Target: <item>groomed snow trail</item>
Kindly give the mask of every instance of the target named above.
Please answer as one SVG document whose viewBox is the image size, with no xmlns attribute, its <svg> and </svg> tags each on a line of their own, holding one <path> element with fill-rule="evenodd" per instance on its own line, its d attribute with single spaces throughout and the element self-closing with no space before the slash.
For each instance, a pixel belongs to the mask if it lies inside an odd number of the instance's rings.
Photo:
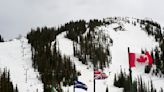
<svg viewBox="0 0 164 92">
<path fill-rule="evenodd" d="M 39 73 L 34 71 L 34 69 L 32 67 L 31 52 L 31 48 L 27 41 L 27 39 L 23 38 L 19 39 L 21 40 L 13 39 L 13 40 L 8 42 L 0 43 L 0 67 L 2 72 L 3 70 L 3 68 L 8 68 L 6 69 L 10 70 L 11 80 L 13 83 L 14 87 L 15 87 L 17 83 L 17 85 L 19 92 L 43 92 L 43 86 L 42 82 L 36 77 L 39 77 Z M 27 78 L 27 82 L 26 80 Z"/>
</svg>

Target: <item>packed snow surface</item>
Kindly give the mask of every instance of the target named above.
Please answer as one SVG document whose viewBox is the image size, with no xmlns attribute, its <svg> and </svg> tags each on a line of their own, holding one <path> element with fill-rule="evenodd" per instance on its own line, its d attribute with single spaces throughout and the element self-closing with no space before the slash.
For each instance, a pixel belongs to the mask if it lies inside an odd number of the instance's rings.
<svg viewBox="0 0 164 92">
<path fill-rule="evenodd" d="M 15 39 L 12 41 L 1 43 L 0 44 L 0 67 L 2 72 L 3 70 L 3 68 L 8 68 L 6 69 L 10 71 L 11 82 L 12 81 L 15 87 L 17 84 L 18 90 L 20 92 L 43 92 L 43 85 L 41 81 L 37 79 L 39 78 L 39 73 L 34 71 L 33 66 L 32 68 L 31 52 L 31 48 L 29 44 L 27 43 L 27 39 L 23 38 L 19 39 Z"/>
</svg>

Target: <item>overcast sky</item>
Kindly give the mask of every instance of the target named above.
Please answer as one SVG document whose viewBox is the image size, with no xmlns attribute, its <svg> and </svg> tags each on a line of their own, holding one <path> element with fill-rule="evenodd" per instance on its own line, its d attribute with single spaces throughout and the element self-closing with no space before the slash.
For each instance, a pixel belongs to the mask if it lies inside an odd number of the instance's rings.
<svg viewBox="0 0 164 92">
<path fill-rule="evenodd" d="M 99 18 L 99 19 L 108 17 L 113 16 L 126 16 L 139 18 L 143 18 L 147 17 L 151 18 L 156 21 L 164 24 L 164 7 L 162 7 L 164 3 L 164 1 L 162 0 L 0 0 L 0 33 L 6 40 L 14 38 L 18 36 L 19 34 L 26 35 L 26 33 L 30 31 L 31 28 L 35 28 L 38 26 L 42 27 L 43 26 L 57 26 L 71 20 L 86 19 L 86 20 L 95 18 Z"/>
</svg>

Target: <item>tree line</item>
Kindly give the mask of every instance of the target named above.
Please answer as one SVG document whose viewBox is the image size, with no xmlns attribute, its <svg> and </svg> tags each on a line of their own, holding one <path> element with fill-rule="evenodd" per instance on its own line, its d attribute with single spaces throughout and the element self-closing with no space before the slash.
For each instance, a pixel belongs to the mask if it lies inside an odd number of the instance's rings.
<svg viewBox="0 0 164 92">
<path fill-rule="evenodd" d="M 152 50 L 151 55 L 153 58 L 154 62 L 152 62 L 156 65 L 156 69 L 153 69 L 153 74 L 157 75 L 156 76 L 160 75 L 161 77 L 161 74 L 164 74 L 164 41 L 163 36 L 164 38 L 164 33 L 162 32 L 161 25 L 158 23 L 151 20 L 140 20 L 140 22 L 139 22 L 142 29 L 146 31 L 144 32 L 147 32 L 148 35 L 154 36 L 154 37 L 156 41 L 157 42 L 159 43 L 159 47 L 156 47 L 156 48 Z M 151 69 L 151 66 L 147 66 L 145 67 L 149 70 Z M 150 69 L 148 69 L 149 67 Z"/>
<path fill-rule="evenodd" d="M 109 57 L 110 55 L 109 46 L 105 46 L 102 44 L 100 44 L 98 38 L 95 41 L 95 36 L 93 35 L 98 34 L 95 30 L 96 27 L 108 23 L 108 22 L 95 19 L 93 19 L 88 22 L 88 23 L 84 20 L 75 21 L 71 21 L 57 28 L 51 27 L 53 28 L 43 27 L 41 28 L 37 27 L 36 29 L 32 29 L 30 30 L 32 31 L 27 34 L 28 43 L 32 44 L 31 45 L 32 56 L 33 64 L 34 69 L 39 71 L 40 75 L 40 79 L 41 79 L 44 85 L 44 92 L 50 92 L 53 84 L 58 91 L 62 91 L 60 83 L 61 84 L 62 82 L 64 86 L 69 85 L 73 85 L 73 81 L 77 79 L 77 76 L 81 74 L 80 73 L 76 71 L 76 68 L 69 57 L 63 56 L 60 53 L 57 49 L 59 49 L 55 46 L 57 45 L 56 38 L 57 35 L 63 32 L 66 32 L 66 37 L 72 40 L 73 42 L 74 51 L 74 55 L 79 58 L 79 59 L 83 64 L 87 64 L 87 62 L 91 61 L 95 66 L 99 64 L 100 67 L 102 68 L 108 64 L 109 64 Z M 109 42 L 106 40 L 110 38 L 103 35 L 103 37 L 101 37 L 102 41 Z M 84 35 L 87 31 L 88 30 L 89 32 L 85 35 Z M 79 44 L 80 48 L 78 48 L 77 44 Z M 53 40 L 55 42 L 52 44 Z"/>
<path fill-rule="evenodd" d="M 123 92 L 157 92 L 157 90 L 155 89 L 153 84 L 151 80 L 149 83 L 145 83 L 142 78 L 143 77 L 138 77 L 138 79 L 134 79 L 136 80 L 132 81 L 132 85 L 130 81 L 130 77 L 127 73 L 126 75 L 126 72 L 123 72 L 122 69 L 121 69 L 119 74 L 115 74 L 114 79 L 114 86 L 121 88 L 123 88 Z M 163 88 L 160 88 L 162 89 L 158 92 L 163 92 Z"/>
<path fill-rule="evenodd" d="M 4 42 L 4 40 L 2 36 L 0 34 L 0 42 Z"/>
<path fill-rule="evenodd" d="M 96 31 L 96 27 L 103 25 L 104 25 L 109 22 L 94 19 L 92 20 L 91 20 L 87 23 L 86 21 L 82 20 L 74 22 L 71 21 L 71 22 L 67 24 L 66 30 L 66 37 L 72 40 L 73 41 L 74 55 L 74 56 L 79 58 L 79 62 L 80 61 L 84 64 L 88 64 L 88 62 L 90 62 L 96 67 L 103 68 L 103 67 L 108 65 L 110 61 L 110 54 L 109 45 L 112 44 L 112 39 L 104 34 L 103 33 L 102 31 Z M 103 44 L 101 42 L 107 42 Z M 105 45 L 107 46 L 104 46 Z"/>
<path fill-rule="evenodd" d="M 53 85 L 55 89 L 61 92 L 62 92 L 61 85 L 62 82 L 64 86 L 69 85 L 73 85 L 74 81 L 77 77 L 77 74 L 75 65 L 74 65 L 69 57 L 63 56 L 60 53 L 57 49 L 56 46 L 56 36 L 60 33 L 62 32 L 61 29 L 49 28 L 45 27 L 43 28 L 32 29 L 27 35 L 28 42 L 31 44 L 32 57 L 33 63 L 33 67 L 37 70 L 39 71 L 41 79 L 44 85 L 44 92 L 51 92 L 51 91 Z M 54 44 L 52 44 L 52 41 L 54 41 Z M 59 32 L 60 30 L 61 32 Z"/>
<path fill-rule="evenodd" d="M 10 71 L 7 71 L 7 69 L 4 69 L 3 72 L 0 72 L 0 92 L 18 92 L 18 90 L 17 86 L 15 87 L 14 87 L 12 82 L 10 78 Z"/>
</svg>

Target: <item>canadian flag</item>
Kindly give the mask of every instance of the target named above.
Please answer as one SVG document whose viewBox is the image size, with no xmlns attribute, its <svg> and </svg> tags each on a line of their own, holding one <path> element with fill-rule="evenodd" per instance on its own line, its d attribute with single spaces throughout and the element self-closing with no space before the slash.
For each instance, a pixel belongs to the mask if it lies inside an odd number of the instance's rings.
<svg viewBox="0 0 164 92">
<path fill-rule="evenodd" d="M 153 61 L 153 59 L 147 50 L 145 54 L 143 54 L 129 53 L 129 66 L 131 67 L 135 67 L 135 62 L 143 63 L 148 62 L 149 65 L 152 65 Z"/>
<path fill-rule="evenodd" d="M 101 72 L 103 71 L 99 69 L 95 69 L 94 72 L 94 79 L 98 80 L 103 79 L 109 78 L 108 77 L 105 73 Z"/>
</svg>

